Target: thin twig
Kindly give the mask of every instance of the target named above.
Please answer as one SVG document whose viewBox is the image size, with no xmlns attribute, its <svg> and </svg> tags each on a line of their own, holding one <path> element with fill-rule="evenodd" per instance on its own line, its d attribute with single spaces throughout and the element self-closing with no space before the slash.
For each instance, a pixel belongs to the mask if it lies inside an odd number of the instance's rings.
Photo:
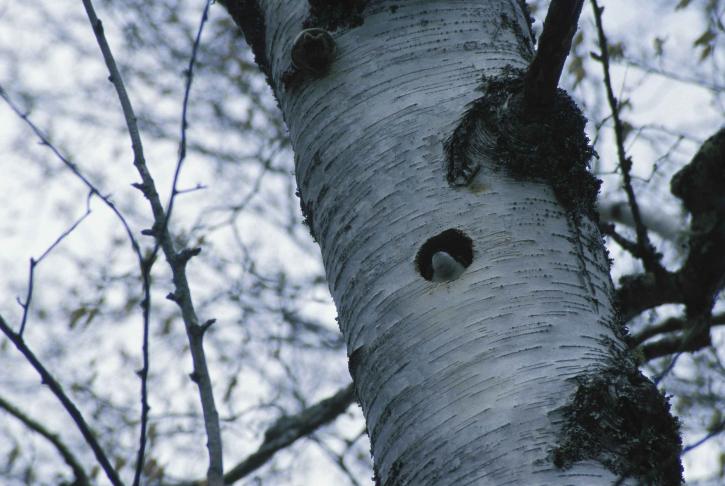
<svg viewBox="0 0 725 486">
<path fill-rule="evenodd" d="M 66 463 L 72 470 L 75 477 L 74 485 L 81 486 L 90 486 L 90 482 L 83 468 L 80 463 L 70 450 L 56 434 L 51 432 L 40 423 L 24 413 L 18 408 L 0 396 L 0 408 L 2 408 L 21 422 L 28 428 L 42 436 L 53 445 Z"/>
<path fill-rule="evenodd" d="M 99 197 L 116 216 L 122 225 L 138 258 L 143 259 L 140 247 L 129 225 L 124 216 L 109 197 L 101 193 L 94 183 L 82 173 L 78 166 L 60 152 L 39 127 L 32 122 L 26 113 L 19 108 L 0 85 L 0 95 L 16 115 L 22 119 L 40 140 L 43 145 L 49 148 L 54 155 L 77 177 L 81 180 L 88 189 L 92 195 Z"/>
<path fill-rule="evenodd" d="M 66 394 L 59 383 L 49 371 L 45 368 L 32 351 L 26 344 L 22 336 L 12 330 L 2 316 L 0 316 L 0 329 L 10 340 L 20 352 L 24 355 L 26 359 L 40 375 L 42 383 L 48 386 L 51 391 L 58 399 L 72 418 L 86 441 L 93 451 L 95 456 L 101 467 L 110 481 L 115 486 L 120 486 L 123 484 L 115 470 L 79 410 Z"/>
<path fill-rule="evenodd" d="M 91 180 L 83 174 L 79 167 L 62 154 L 49 139 L 9 97 L 0 85 L 0 95 L 10 107 L 30 128 L 40 140 L 42 144 L 48 147 L 53 153 L 89 190 L 89 197 L 94 195 L 100 198 L 104 203 L 115 215 L 122 225 L 138 261 L 143 284 L 143 297 L 142 302 L 144 338 L 143 347 L 147 351 L 148 343 L 148 333 L 150 317 L 151 298 L 150 289 L 150 274 L 154 261 L 153 256 L 147 259 L 142 255 L 140 246 L 124 216 L 116 206 L 109 196 L 103 194 Z M 138 373 L 141 378 L 142 394 L 142 430 L 145 431 L 147 421 L 148 409 L 146 386 L 148 371 L 148 353 L 145 351 L 143 367 Z M 26 298 L 25 306 L 29 305 L 29 299 Z M 29 281 L 29 288 L 32 288 L 33 282 Z M 24 322 L 21 326 L 21 335 L 24 328 Z"/>
<path fill-rule="evenodd" d="M 171 191 L 166 212 L 166 220 L 165 224 L 168 225 L 172 212 L 175 198 L 180 192 L 177 188 L 178 181 L 181 171 L 182 166 L 186 156 L 187 142 L 186 134 L 188 126 L 187 115 L 191 89 L 193 78 L 193 71 L 197 56 L 205 23 L 208 19 L 208 12 L 211 4 L 211 0 L 206 0 L 197 32 L 193 45 L 191 54 L 185 74 L 186 80 L 182 108 L 180 138 L 178 154 L 178 158 L 174 174 Z"/>
<path fill-rule="evenodd" d="M 600 223 L 599 227 L 602 234 L 609 236 L 621 247 L 635 257 L 640 257 L 639 246 L 634 242 L 628 239 L 622 235 L 617 232 L 613 224 L 604 223 Z"/>
<path fill-rule="evenodd" d="M 313 441 L 326 453 L 348 479 L 349 482 L 354 486 L 362 486 L 348 466 L 344 463 L 345 455 L 350 448 L 352 444 L 348 443 L 346 450 L 339 454 L 326 444 L 322 439 L 317 437 L 314 434 L 309 437 Z"/>
<path fill-rule="evenodd" d="M 667 365 L 653 380 L 655 386 L 659 384 L 675 366 L 680 356 L 685 352 L 698 350 L 710 344 L 709 327 L 710 316 L 694 316 L 690 319 L 695 321 L 682 335 L 671 339 L 664 339 L 651 344 L 642 346 L 642 350 L 646 360 L 652 359 L 656 357 L 674 354 Z"/>
<path fill-rule="evenodd" d="M 597 28 L 600 54 L 594 57 L 602 64 L 604 79 L 608 102 L 612 113 L 619 165 L 622 173 L 623 183 L 634 221 L 639 250 L 645 269 L 657 275 L 663 271 L 657 254 L 649 240 L 646 227 L 644 226 L 632 185 L 631 178 L 632 159 L 626 153 L 624 145 L 624 132 L 622 122 L 620 118 L 619 104 L 614 94 L 610 73 L 608 42 L 604 31 L 602 17 L 603 7 L 599 7 L 597 0 L 591 0 L 595 20 Z"/>
<path fill-rule="evenodd" d="M 172 270 L 173 281 L 175 289 L 168 297 L 179 306 L 189 342 L 193 366 L 191 378 L 198 386 L 206 431 L 209 460 L 207 479 L 210 486 L 223 485 L 222 444 L 218 413 L 214 401 L 212 385 L 203 346 L 203 337 L 206 327 L 202 326 L 194 308 L 186 274 L 186 265 L 191 257 L 199 252 L 195 250 L 182 250 L 177 252 L 172 238 L 168 230 L 168 220 L 154 182 L 147 167 L 136 117 L 120 73 L 104 33 L 103 27 L 95 12 L 91 0 L 83 0 L 83 4 L 110 75 L 110 79 L 118 95 L 131 141 L 134 155 L 134 165 L 141 178 L 141 183 L 133 185 L 141 190 L 150 204 L 154 220 L 154 227 L 143 232 L 154 236 Z M 207 0 L 197 41 L 200 37 L 209 4 Z M 177 166 L 177 174 L 180 169 L 180 162 Z M 176 194 L 172 188 L 172 197 Z M 180 161 L 184 155 L 182 150 Z"/>
<path fill-rule="evenodd" d="M 56 239 L 42 254 L 39 258 L 35 259 L 31 257 L 29 261 L 29 272 L 26 297 L 24 302 L 18 301 L 23 310 L 20 327 L 18 334 L 22 336 L 24 332 L 26 325 L 32 300 L 34 285 L 34 273 L 35 269 L 52 250 L 80 225 L 82 221 L 86 219 L 91 214 L 90 203 L 91 192 L 89 193 L 85 213 L 74 222 L 69 228 L 64 231 Z"/>
<path fill-rule="evenodd" d="M 721 433 L 725 430 L 725 420 L 721 420 L 717 425 L 713 427 L 711 431 L 703 437 L 697 441 L 684 447 L 683 446 L 682 455 L 698 447 L 713 437 Z"/>
</svg>

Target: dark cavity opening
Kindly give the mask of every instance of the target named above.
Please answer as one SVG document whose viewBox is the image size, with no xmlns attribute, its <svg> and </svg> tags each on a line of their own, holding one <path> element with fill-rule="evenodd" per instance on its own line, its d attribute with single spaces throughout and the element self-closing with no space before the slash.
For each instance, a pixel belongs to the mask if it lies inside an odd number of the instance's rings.
<svg viewBox="0 0 725 486">
<path fill-rule="evenodd" d="M 416 269 L 424 279 L 429 281 L 433 280 L 432 257 L 437 251 L 444 251 L 450 255 L 467 268 L 473 262 L 473 242 L 465 233 L 457 229 L 448 229 L 439 234 L 428 239 L 420 248 L 416 256 L 415 261 Z"/>
</svg>

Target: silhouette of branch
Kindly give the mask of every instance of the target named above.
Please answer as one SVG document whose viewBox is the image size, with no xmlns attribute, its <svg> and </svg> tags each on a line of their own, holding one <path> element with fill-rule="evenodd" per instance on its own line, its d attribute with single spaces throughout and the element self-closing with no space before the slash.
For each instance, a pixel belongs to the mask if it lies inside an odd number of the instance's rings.
<svg viewBox="0 0 725 486">
<path fill-rule="evenodd" d="M 634 346 L 641 344 L 647 340 L 658 335 L 684 330 L 692 326 L 685 318 L 672 317 L 665 320 L 660 323 L 648 326 L 638 333 L 630 336 L 631 345 Z M 725 325 L 725 313 L 721 313 L 712 317 L 711 322 L 711 326 Z"/>
<path fill-rule="evenodd" d="M 18 334 L 22 336 L 24 332 L 26 325 L 32 300 L 34 285 L 34 273 L 35 269 L 51 251 L 79 226 L 91 213 L 90 206 L 90 198 L 92 194 L 89 193 L 86 203 L 86 212 L 80 217 L 53 242 L 42 254 L 38 259 L 30 258 L 29 265 L 29 271 L 26 298 L 22 302 L 18 299 L 19 304 L 23 310 L 20 327 Z"/>
<path fill-rule="evenodd" d="M 128 238 L 139 265 L 142 280 L 143 296 L 141 303 L 143 324 L 143 345 L 144 352 L 142 369 L 137 372 L 141 379 L 141 397 L 142 407 L 141 428 L 145 432 L 149 407 L 147 399 L 146 386 L 148 371 L 148 335 L 151 299 L 150 292 L 150 272 L 155 260 L 153 256 L 146 258 L 142 255 L 140 246 L 124 216 L 109 197 L 103 194 L 91 180 L 83 174 L 79 167 L 62 154 L 49 139 L 9 97 L 0 85 L 0 95 L 10 107 L 31 129 L 40 140 L 42 144 L 49 148 L 54 155 L 89 189 L 89 198 L 94 195 L 100 198 L 104 203 L 115 215 L 122 225 Z M 32 295 L 34 266 L 31 259 L 31 267 L 28 288 L 28 295 L 25 302 L 20 304 L 24 309 L 23 318 L 19 334 L 22 335 L 27 317 L 27 311 Z M 57 242 L 44 253 L 43 257 L 56 246 Z M 58 242 L 66 235 L 62 235 Z M 89 199 L 86 206 L 89 207 Z"/>
<path fill-rule="evenodd" d="M 122 486 L 122 482 L 79 410 L 63 390 L 60 384 L 39 360 L 25 342 L 23 336 L 13 331 L 2 316 L 0 316 L 0 330 L 5 334 L 41 377 L 41 382 L 49 387 L 51 391 L 58 399 L 76 424 L 87 443 L 92 449 L 97 460 L 111 483 L 115 486 Z"/>
<path fill-rule="evenodd" d="M 595 20 L 597 28 L 600 51 L 600 55 L 592 54 L 593 57 L 601 63 L 604 77 L 604 83 L 607 95 L 607 99 L 612 113 L 619 165 L 622 175 L 624 189 L 630 206 L 637 238 L 638 254 L 642 261 L 646 270 L 657 275 L 664 271 L 659 261 L 660 257 L 656 252 L 649 239 L 646 228 L 643 223 L 641 214 L 631 182 L 632 159 L 626 154 L 623 125 L 620 116 L 620 108 L 619 103 L 614 94 L 610 72 L 608 41 L 603 26 L 602 15 L 604 8 L 599 6 L 596 0 L 591 0 Z"/>
<path fill-rule="evenodd" d="M 25 425 L 26 427 L 42 436 L 51 443 L 62 457 L 66 463 L 72 470 L 75 477 L 74 486 L 90 486 L 91 484 L 82 466 L 70 450 L 60 439 L 57 434 L 51 432 L 41 424 L 24 413 L 18 408 L 0 396 L 0 408 L 5 410 Z"/>
<path fill-rule="evenodd" d="M 258 449 L 236 465 L 224 475 L 224 484 L 231 484 L 243 478 L 263 465 L 273 457 L 275 453 L 289 446 L 297 440 L 314 432 L 320 427 L 332 421 L 347 410 L 350 405 L 355 401 L 354 389 L 352 383 L 336 392 L 332 397 L 324 399 L 294 415 L 281 417 L 266 430 L 263 442 Z M 175 486 L 205 486 L 206 483 L 202 480 L 178 483 Z"/>
<path fill-rule="evenodd" d="M 333 420 L 345 411 L 354 401 L 354 391 L 352 383 L 330 397 L 319 402 L 292 416 L 284 416 L 277 420 L 265 433 L 264 441 L 258 450 L 232 468 L 224 477 L 225 484 L 230 484 L 244 477 L 267 462 L 276 452 L 288 446 L 300 438 L 309 435 L 317 429 Z"/>
<path fill-rule="evenodd" d="M 169 295 L 169 299 L 176 303 L 180 309 L 190 346 L 193 368 L 190 378 L 198 387 L 206 431 L 209 462 L 207 477 L 209 485 L 214 486 L 221 485 L 223 472 L 221 432 L 219 422 L 219 416 L 215 405 L 211 379 L 203 346 L 203 336 L 212 320 L 202 325 L 194 308 L 186 274 L 186 266 L 190 258 L 198 254 L 201 249 L 185 249 L 177 250 L 168 228 L 168 217 L 172 208 L 175 187 L 185 152 L 185 134 L 183 137 L 172 190 L 169 210 L 165 211 L 153 180 L 146 163 L 140 134 L 133 107 L 109 45 L 105 36 L 103 27 L 95 12 L 91 0 L 83 0 L 84 7 L 110 75 L 110 79 L 117 93 L 122 109 L 131 141 L 134 158 L 134 165 L 141 178 L 141 182 L 133 185 L 144 194 L 150 204 L 154 221 L 153 227 L 141 233 L 155 237 L 157 245 L 153 253 L 160 247 L 172 271 L 175 290 Z M 187 93 L 184 98 L 186 102 L 191 81 L 191 72 L 203 25 L 207 15 L 209 2 L 207 1 L 194 48 L 187 79 Z M 183 110 L 182 133 L 186 126 L 186 104 Z M 146 360 L 140 374 L 144 379 L 147 371 Z M 137 467 L 137 471 L 143 466 L 139 463 Z M 148 356 L 145 348 L 143 356 Z M 145 431 L 145 421 L 141 422 Z M 146 444 L 142 438 L 141 446 Z M 143 457 L 142 450 L 138 457 Z M 146 336 L 149 330 L 144 330 Z"/>
<path fill-rule="evenodd" d="M 725 430 L 725 418 L 716 425 L 703 437 L 697 441 L 684 447 L 683 446 L 682 454 L 689 452 L 703 444 L 710 439 L 721 433 Z"/>
<path fill-rule="evenodd" d="M 584 0 L 552 0 L 549 6 L 535 56 L 528 69 L 524 79 L 524 97 L 527 109 L 548 106 L 553 100 L 564 65 L 566 59 L 570 52 L 572 40 L 577 29 L 578 20 L 581 12 Z"/>
</svg>

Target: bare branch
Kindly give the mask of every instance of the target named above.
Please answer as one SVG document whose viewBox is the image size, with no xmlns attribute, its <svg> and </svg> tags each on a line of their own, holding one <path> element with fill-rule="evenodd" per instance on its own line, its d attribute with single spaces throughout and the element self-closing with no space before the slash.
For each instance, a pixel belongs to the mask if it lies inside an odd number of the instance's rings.
<svg viewBox="0 0 725 486">
<path fill-rule="evenodd" d="M 28 116 L 19 109 L 0 86 L 0 95 L 11 108 L 31 129 L 44 145 L 48 147 L 59 160 L 79 179 L 84 183 L 89 190 L 89 197 L 94 195 L 100 198 L 115 215 L 122 225 L 129 240 L 139 265 L 143 290 L 143 298 L 141 302 L 143 317 L 143 367 L 137 373 L 141 380 L 141 431 L 142 441 L 144 441 L 146 427 L 148 420 L 147 379 L 149 366 L 148 353 L 148 334 L 151 304 L 150 283 L 150 274 L 156 255 L 152 255 L 147 259 L 142 255 L 140 246 L 124 216 L 109 197 L 103 194 L 91 180 L 85 176 L 78 166 L 72 162 L 68 157 L 64 156 L 36 125 L 30 120 Z M 31 268 L 29 282 L 29 293 L 25 303 L 19 303 L 24 307 L 23 320 L 20 330 L 20 336 L 24 330 L 33 284 L 33 265 L 31 259 Z M 55 244 L 44 253 L 43 257 L 54 248 Z"/>
<path fill-rule="evenodd" d="M 293 416 L 286 416 L 279 419 L 266 431 L 264 441 L 258 450 L 246 459 L 235 466 L 224 476 L 225 483 L 230 484 L 242 478 L 264 464 L 279 450 L 288 446 L 300 438 L 310 434 L 323 425 L 331 421 L 344 412 L 354 401 L 354 392 L 353 385 L 348 385 L 334 395 L 311 406 Z"/>
<path fill-rule="evenodd" d="M 0 329 L 10 340 L 20 352 L 24 355 L 26 359 L 40 375 L 42 383 L 48 386 L 51 391 L 58 399 L 66 410 L 70 415 L 89 446 L 91 447 L 97 460 L 101 466 L 109 480 L 115 486 L 120 486 L 123 484 L 110 462 L 81 413 L 72 401 L 66 394 L 59 383 L 47 369 L 43 365 L 27 345 L 21 335 L 13 331 L 1 315 L 0 317 Z"/>
<path fill-rule="evenodd" d="M 584 0 L 552 0 L 545 19 L 536 54 L 528 69 L 524 79 L 524 98 L 528 109 L 547 106 L 553 101 L 566 58 L 570 52 L 572 40 L 577 29 L 577 24 L 582 8 Z"/>
<path fill-rule="evenodd" d="M 683 455 L 693 450 L 703 444 L 707 441 L 725 431 L 725 419 L 723 419 L 710 430 L 705 436 L 693 443 L 683 447 L 682 453 Z"/>
<path fill-rule="evenodd" d="M 688 315 L 710 314 L 715 298 L 725 285 L 725 238 L 725 127 L 723 127 L 705 141 L 689 163 L 674 175 L 671 181 L 671 192 L 682 201 L 684 207 L 691 215 L 688 244 L 689 250 L 687 258 L 679 273 Z"/>
<path fill-rule="evenodd" d="M 667 303 L 684 303 L 687 308 L 687 320 L 692 322 L 703 320 L 711 322 L 711 311 L 716 297 L 725 285 L 725 255 L 722 251 L 725 245 L 725 173 L 722 162 L 725 158 L 725 128 L 722 128 L 706 140 L 690 162 L 673 177 L 671 184 L 671 192 L 683 201 L 684 206 L 692 216 L 689 230 L 688 253 L 685 263 L 675 273 L 662 269 L 657 272 L 651 272 L 623 277 L 616 292 L 621 315 L 626 322 L 645 310 Z M 677 345 L 671 339 L 669 344 L 659 343 L 656 354 Z M 695 345 L 689 342 L 688 347 Z"/>
<path fill-rule="evenodd" d="M 646 310 L 665 304 L 674 303 L 681 303 L 683 299 L 682 290 L 679 285 L 677 274 L 668 272 L 656 278 L 651 272 L 625 276 L 620 279 L 620 285 L 616 290 L 616 300 L 624 324 Z"/>
<path fill-rule="evenodd" d="M 83 4 L 110 75 L 110 79 L 117 93 L 123 112 L 132 145 L 134 156 L 134 165 L 141 178 L 141 183 L 135 186 L 140 189 L 150 204 L 156 229 L 154 233 L 157 243 L 154 253 L 160 246 L 172 271 L 176 300 L 181 312 L 190 346 L 193 365 L 193 370 L 190 375 L 198 386 L 206 431 L 209 456 L 209 466 L 207 476 L 208 483 L 212 486 L 221 485 L 223 472 L 221 433 L 218 414 L 214 401 L 212 385 L 203 346 L 203 331 L 194 307 L 186 275 L 186 266 L 188 259 L 180 258 L 168 229 L 168 222 L 173 203 L 178 175 L 185 155 L 186 106 L 191 82 L 191 73 L 203 26 L 206 20 L 210 1 L 207 0 L 190 61 L 182 120 L 182 141 L 168 211 L 164 211 L 155 183 L 147 167 L 136 116 L 122 78 L 104 33 L 103 27 L 95 12 L 91 0 L 83 0 Z M 138 479 L 142 461 L 138 461 L 136 478 Z M 143 451 L 139 450 L 139 458 L 143 458 Z M 145 439 L 141 438 L 141 448 L 145 443 Z"/>
<path fill-rule="evenodd" d="M 686 318 L 681 318 L 673 317 L 667 319 L 660 323 L 648 326 L 639 333 L 631 335 L 630 338 L 631 345 L 635 346 L 641 344 L 645 341 L 659 335 L 678 331 L 682 331 L 692 326 Z M 711 322 L 711 326 L 725 325 L 725 313 L 721 313 L 712 317 Z"/>
<path fill-rule="evenodd" d="M 642 219 L 642 223 L 651 231 L 658 234 L 661 238 L 677 243 L 683 233 L 683 229 L 679 224 L 679 219 L 665 213 L 655 210 L 658 208 L 644 208 L 640 205 L 640 214 Z M 619 223 L 634 229 L 635 224 L 631 211 L 627 202 L 621 201 L 605 201 L 599 200 L 597 206 L 601 221 Z"/>
<path fill-rule="evenodd" d="M 673 354 L 678 355 L 684 352 L 693 352 L 702 349 L 710 344 L 709 338 L 705 333 L 707 329 L 700 329 L 701 332 L 695 332 L 689 329 L 680 335 L 667 337 L 651 343 L 645 344 L 640 347 L 645 362 L 648 361 Z M 668 364 L 666 372 L 672 368 Z M 661 379 L 654 381 L 658 383 Z"/>
<path fill-rule="evenodd" d="M 312 433 L 320 427 L 332 421 L 344 412 L 354 402 L 355 398 L 353 385 L 350 384 L 333 395 L 311 406 L 292 416 L 284 416 L 278 419 L 265 433 L 264 440 L 258 450 L 239 463 L 224 475 L 224 484 L 231 484 L 243 478 L 269 461 L 275 453 L 294 443 L 295 441 Z M 202 481 L 193 481 L 182 485 L 189 486 L 198 486 L 206 483 Z"/>
<path fill-rule="evenodd" d="M 659 261 L 660 257 L 656 252 L 649 240 L 646 228 L 643 223 L 638 204 L 632 187 L 631 176 L 632 158 L 626 155 L 623 125 L 620 116 L 620 104 L 614 95 L 610 73 L 608 41 L 603 26 L 602 19 L 603 7 L 599 7 L 597 0 L 591 0 L 594 15 L 597 26 L 600 54 L 594 56 L 602 65 L 608 102 L 612 113 L 619 165 L 622 173 L 623 184 L 631 210 L 637 237 L 637 243 L 643 264 L 646 270 L 657 275 L 664 271 Z"/>
<path fill-rule="evenodd" d="M 34 286 L 34 273 L 35 269 L 49 253 L 80 225 L 83 220 L 90 215 L 91 212 L 89 204 L 89 200 L 87 200 L 86 212 L 80 217 L 53 242 L 42 254 L 38 259 L 30 258 L 29 265 L 29 271 L 26 297 L 24 302 L 19 302 L 23 310 L 20 327 L 18 334 L 22 336 L 24 332 L 26 325 L 32 299 Z M 90 199 L 91 194 L 88 195 Z"/>
<path fill-rule="evenodd" d="M 2 408 L 21 422 L 27 427 L 40 435 L 49 441 L 63 458 L 66 463 L 72 470 L 75 477 L 74 485 L 81 486 L 90 486 L 90 482 L 82 466 L 70 450 L 56 434 L 51 432 L 41 424 L 24 413 L 18 408 L 0 396 L 0 408 Z"/>
</svg>

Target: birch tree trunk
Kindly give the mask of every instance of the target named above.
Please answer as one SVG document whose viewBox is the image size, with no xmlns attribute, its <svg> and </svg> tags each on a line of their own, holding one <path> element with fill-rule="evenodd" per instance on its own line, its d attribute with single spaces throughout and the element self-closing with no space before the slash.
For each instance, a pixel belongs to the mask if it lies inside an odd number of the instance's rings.
<svg viewBox="0 0 725 486">
<path fill-rule="evenodd" d="M 663 398 L 628 359 L 614 306 L 608 258 L 591 209 L 572 203 L 565 187 L 581 181 L 547 179 L 547 166 L 535 173 L 511 169 L 497 147 L 496 127 L 479 121 L 481 111 L 505 114 L 516 83 L 516 70 L 526 69 L 534 50 L 529 20 L 519 0 L 426 0 L 347 2 L 284 0 L 228 0 L 224 3 L 242 29 L 275 93 L 288 126 L 296 158 L 296 175 L 304 214 L 321 249 L 328 280 L 350 356 L 350 370 L 367 423 L 378 484 L 387 485 L 585 485 L 681 483 L 677 427 Z M 440 250 L 455 256 L 467 268 L 459 278 L 439 282 L 432 279 L 431 255 Z M 325 29 L 332 38 L 316 33 L 306 60 L 303 46 L 292 66 L 293 43 L 305 26 Z M 508 95 L 497 97 L 501 105 L 491 109 L 490 80 L 497 80 Z M 324 52 L 331 38 L 336 49 L 328 67 Z M 583 125 L 572 136 L 583 140 Z"/>
</svg>

